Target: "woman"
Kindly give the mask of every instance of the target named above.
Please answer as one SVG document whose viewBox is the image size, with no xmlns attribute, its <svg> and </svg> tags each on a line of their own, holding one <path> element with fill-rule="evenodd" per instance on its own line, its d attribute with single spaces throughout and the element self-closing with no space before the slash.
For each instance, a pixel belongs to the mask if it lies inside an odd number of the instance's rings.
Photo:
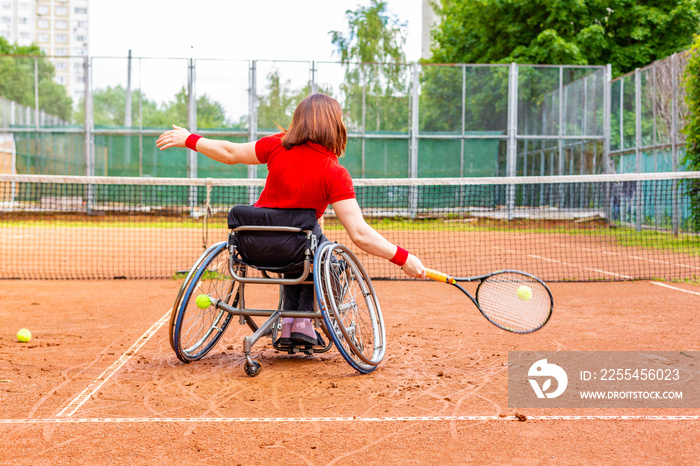
<svg viewBox="0 0 700 466">
<path fill-rule="evenodd" d="M 420 260 L 402 248 L 391 243 L 366 223 L 357 202 L 350 174 L 337 160 L 345 151 L 347 135 L 339 102 L 325 94 L 314 94 L 304 99 L 296 108 L 289 128 L 284 132 L 247 143 L 232 143 L 227 141 L 207 139 L 176 126 L 161 135 L 155 144 L 162 150 L 174 147 L 188 147 L 224 164 L 267 164 L 268 174 L 264 188 L 255 206 L 273 208 L 315 208 L 317 219 L 321 218 L 326 208 L 330 204 L 355 245 L 367 253 L 387 259 L 400 266 L 410 278 L 425 278 L 425 270 Z M 275 343 L 280 345 L 299 344 L 323 345 L 321 338 L 314 330 L 310 320 L 285 318 L 282 327 L 282 340 Z M 313 307 L 313 286 L 309 285 L 285 286 L 283 302 L 286 310 L 310 311 Z"/>
</svg>

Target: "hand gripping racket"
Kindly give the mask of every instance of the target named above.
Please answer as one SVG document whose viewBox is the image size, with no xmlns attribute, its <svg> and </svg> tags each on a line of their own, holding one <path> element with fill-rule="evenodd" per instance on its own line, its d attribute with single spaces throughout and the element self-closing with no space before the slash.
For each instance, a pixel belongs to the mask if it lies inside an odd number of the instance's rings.
<svg viewBox="0 0 700 466">
<path fill-rule="evenodd" d="M 451 276 L 431 269 L 426 269 L 426 276 L 433 280 L 454 285 L 468 297 L 488 320 L 499 328 L 516 333 L 528 333 L 536 331 L 545 325 L 551 316 L 553 308 L 553 298 L 549 289 L 541 280 L 534 276 L 526 273 L 514 270 L 503 270 L 480 276 L 460 278 Z M 457 282 L 474 282 L 479 281 L 477 289 L 474 297 Z"/>
</svg>

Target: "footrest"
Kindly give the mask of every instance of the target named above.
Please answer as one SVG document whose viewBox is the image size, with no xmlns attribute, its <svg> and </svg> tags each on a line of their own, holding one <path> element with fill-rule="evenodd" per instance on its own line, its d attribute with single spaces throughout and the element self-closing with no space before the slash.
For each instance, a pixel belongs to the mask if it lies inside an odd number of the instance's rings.
<svg viewBox="0 0 700 466">
<path fill-rule="evenodd" d="M 314 354 L 313 346 L 311 345 L 297 346 L 299 345 L 273 345 L 276 350 L 290 354 L 304 353 L 310 356 Z"/>
</svg>

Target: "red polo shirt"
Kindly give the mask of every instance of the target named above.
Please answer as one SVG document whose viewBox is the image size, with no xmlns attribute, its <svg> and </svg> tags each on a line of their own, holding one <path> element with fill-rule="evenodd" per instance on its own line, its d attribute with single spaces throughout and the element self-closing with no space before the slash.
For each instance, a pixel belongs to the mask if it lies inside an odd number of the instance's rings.
<svg viewBox="0 0 700 466">
<path fill-rule="evenodd" d="M 328 205 L 343 200 L 356 198 L 351 177 L 346 168 L 341 165 L 333 152 L 318 144 L 309 142 L 295 146 L 288 150 L 281 146 L 282 133 L 262 138 L 256 142 L 255 149 L 258 161 L 267 164 L 268 174 L 264 188 L 255 206 L 273 208 L 312 208 L 316 210 L 316 217 L 320 218 Z"/>
</svg>

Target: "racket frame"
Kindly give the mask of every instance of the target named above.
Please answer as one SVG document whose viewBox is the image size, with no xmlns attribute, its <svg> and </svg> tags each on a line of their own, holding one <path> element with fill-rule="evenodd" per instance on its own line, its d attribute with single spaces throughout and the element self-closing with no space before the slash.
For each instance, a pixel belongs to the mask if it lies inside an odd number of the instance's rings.
<svg viewBox="0 0 700 466">
<path fill-rule="evenodd" d="M 454 277 L 450 275 L 430 269 L 426 269 L 426 277 L 439 282 L 443 282 L 454 286 L 464 293 L 470 299 L 485 318 L 494 325 L 502 329 L 513 333 L 524 334 L 531 333 L 540 329 L 548 322 L 552 315 L 554 303 L 552 293 L 546 284 L 539 278 L 531 274 L 519 270 L 509 269 L 501 270 L 482 275 L 470 277 Z M 466 283 L 479 281 L 475 294 L 478 297 L 480 286 L 489 278 L 495 275 L 503 274 L 505 273 L 513 273 L 525 276 L 541 284 L 548 294 L 550 301 L 549 311 L 546 318 L 539 327 L 525 331 L 518 331 L 504 327 L 493 321 L 483 310 L 477 299 L 473 296 L 464 288 L 458 283 Z"/>
</svg>

